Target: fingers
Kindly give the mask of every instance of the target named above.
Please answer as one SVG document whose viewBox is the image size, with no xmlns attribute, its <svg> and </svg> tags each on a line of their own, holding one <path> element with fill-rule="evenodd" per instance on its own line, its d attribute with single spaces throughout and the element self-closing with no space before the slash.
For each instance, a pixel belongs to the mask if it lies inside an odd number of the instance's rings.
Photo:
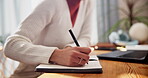
<svg viewBox="0 0 148 78">
<path fill-rule="evenodd" d="M 79 60 L 78 64 L 82 66 L 86 64 L 87 62 L 87 61 L 81 58 L 79 58 Z"/>
<path fill-rule="evenodd" d="M 86 64 L 88 62 L 89 58 L 89 54 L 91 51 L 91 49 L 86 47 L 73 47 L 75 51 L 74 55 L 73 55 L 75 58 L 74 62 L 77 63 L 78 66 L 82 66 Z M 81 59 L 82 59 L 82 60 L 81 61 Z"/>
<path fill-rule="evenodd" d="M 89 54 L 91 51 L 91 49 L 87 47 L 74 47 L 75 50 L 76 48 L 76 50 L 81 52 L 85 54 Z"/>
<path fill-rule="evenodd" d="M 81 58 L 87 61 L 88 61 L 89 57 L 89 55 L 79 52 L 76 52 L 75 55 L 76 57 Z"/>
<path fill-rule="evenodd" d="M 74 59 L 73 62 L 74 62 L 80 65 L 84 65 L 88 62 L 89 58 L 89 57 L 90 56 L 83 53 L 77 52 L 73 55 Z"/>
<path fill-rule="evenodd" d="M 73 61 L 71 65 L 69 66 L 83 66 L 87 63 L 86 62 L 84 59 L 80 58 L 76 57 L 78 58 L 74 57 L 76 58 L 72 58 L 74 59 L 70 61 Z"/>
</svg>

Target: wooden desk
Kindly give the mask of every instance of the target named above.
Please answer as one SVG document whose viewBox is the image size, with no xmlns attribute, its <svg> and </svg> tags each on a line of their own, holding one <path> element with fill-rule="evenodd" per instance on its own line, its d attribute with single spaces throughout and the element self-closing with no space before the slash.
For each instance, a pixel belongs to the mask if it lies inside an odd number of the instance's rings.
<svg viewBox="0 0 148 78">
<path fill-rule="evenodd" d="M 85 74 L 69 73 L 46 73 L 40 76 L 39 78 L 148 78 L 148 64 L 142 64 L 134 63 L 122 62 L 116 61 L 104 60 L 100 60 L 100 62 L 103 68 L 103 73 L 101 74 Z M 108 51 L 103 51 L 99 50 L 101 51 L 96 51 L 91 54 L 94 55 L 110 52 Z"/>
</svg>

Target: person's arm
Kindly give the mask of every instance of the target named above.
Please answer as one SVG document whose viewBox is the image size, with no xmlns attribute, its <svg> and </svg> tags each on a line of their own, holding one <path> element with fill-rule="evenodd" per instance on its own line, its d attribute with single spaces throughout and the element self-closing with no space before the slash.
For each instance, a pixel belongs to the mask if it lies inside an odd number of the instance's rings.
<svg viewBox="0 0 148 78">
<path fill-rule="evenodd" d="M 33 64 L 48 63 L 49 59 L 49 58 L 57 47 L 48 47 L 40 45 L 36 45 L 32 43 L 41 32 L 47 24 L 49 24 L 52 18 L 52 14 L 54 14 L 55 13 L 50 13 L 48 9 L 47 11 L 47 6 L 49 6 L 48 2 L 44 1 L 22 22 L 20 27 L 16 33 L 8 38 L 5 44 L 4 49 L 5 55 L 10 58 L 21 62 L 24 63 L 29 64 Z"/>
<path fill-rule="evenodd" d="M 85 19 L 80 33 L 77 39 L 81 47 L 89 47 L 91 45 L 91 41 L 92 29 L 92 22 L 93 24 L 92 20 L 93 22 L 92 15 L 93 17 L 93 12 L 95 9 L 94 8 L 94 4 L 93 0 L 90 0 L 88 1 L 87 10 L 85 14 Z M 76 45 L 77 44 L 74 43 L 66 45 L 67 46 L 72 46 L 72 47 Z"/>
</svg>

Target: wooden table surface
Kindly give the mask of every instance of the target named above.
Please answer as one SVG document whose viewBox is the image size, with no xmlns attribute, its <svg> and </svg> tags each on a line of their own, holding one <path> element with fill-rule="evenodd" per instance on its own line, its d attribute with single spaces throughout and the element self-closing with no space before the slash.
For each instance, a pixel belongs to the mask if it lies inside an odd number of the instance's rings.
<svg viewBox="0 0 148 78">
<path fill-rule="evenodd" d="M 100 60 L 101 66 L 102 64 L 103 72 L 104 73 L 98 74 L 86 74 L 70 73 L 45 73 L 39 77 L 37 78 L 148 78 L 148 64 L 140 64 L 136 63 L 122 62 L 118 61 L 104 60 Z M 100 51 L 96 51 L 92 53 L 92 55 L 96 55 L 109 52 L 110 51 L 104 51 L 98 50 Z"/>
</svg>

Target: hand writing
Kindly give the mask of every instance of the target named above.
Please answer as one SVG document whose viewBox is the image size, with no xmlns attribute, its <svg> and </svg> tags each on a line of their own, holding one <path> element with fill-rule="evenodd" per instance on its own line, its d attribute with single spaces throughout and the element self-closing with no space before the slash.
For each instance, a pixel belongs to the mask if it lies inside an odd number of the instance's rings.
<svg viewBox="0 0 148 78">
<path fill-rule="evenodd" d="M 66 47 L 68 48 L 60 49 L 56 49 L 53 53 L 50 59 L 50 61 L 51 61 L 57 64 L 68 66 L 82 66 L 86 64 L 84 63 L 87 63 L 89 59 L 89 54 L 91 51 L 91 49 L 86 47 Z"/>
</svg>

